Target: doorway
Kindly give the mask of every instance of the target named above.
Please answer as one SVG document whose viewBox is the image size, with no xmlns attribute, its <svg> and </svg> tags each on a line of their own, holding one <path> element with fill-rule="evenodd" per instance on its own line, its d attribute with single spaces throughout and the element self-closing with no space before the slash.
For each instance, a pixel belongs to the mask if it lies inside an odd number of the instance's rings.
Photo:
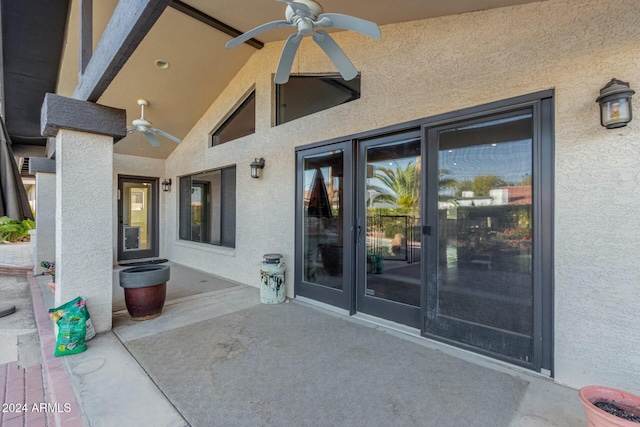
<svg viewBox="0 0 640 427">
<path fill-rule="evenodd" d="M 351 314 L 361 312 L 415 328 L 421 335 L 539 371 L 544 368 L 552 372 L 553 159 L 552 96 L 550 91 L 430 119 L 407 129 L 396 128 L 349 139 L 297 149 L 295 293 L 301 296 L 343 308 Z"/>
<path fill-rule="evenodd" d="M 119 175 L 118 180 L 118 260 L 130 260 L 134 259 L 158 257 L 159 253 L 159 227 L 158 178 L 126 176 Z"/>
</svg>

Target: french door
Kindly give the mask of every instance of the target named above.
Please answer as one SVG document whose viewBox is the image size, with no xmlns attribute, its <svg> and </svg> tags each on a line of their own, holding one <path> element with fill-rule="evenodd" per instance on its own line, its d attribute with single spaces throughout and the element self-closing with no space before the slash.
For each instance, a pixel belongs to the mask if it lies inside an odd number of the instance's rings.
<svg viewBox="0 0 640 427">
<path fill-rule="evenodd" d="M 344 142 L 299 152 L 297 158 L 297 181 L 296 228 L 298 235 L 296 242 L 296 258 L 295 289 L 296 295 L 307 297 L 348 310 L 353 313 L 353 240 L 354 230 L 352 204 L 353 195 L 352 164 L 352 152 L 350 143 Z"/>
<path fill-rule="evenodd" d="M 137 177 L 129 176 L 118 176 L 118 260 L 126 260 L 155 257 L 159 256 L 158 193 L 158 178 Z"/>
<path fill-rule="evenodd" d="M 296 294 L 346 309 L 351 313 L 361 312 L 419 329 L 422 335 L 536 370 L 552 370 L 553 173 L 552 98 L 548 91 L 543 96 L 523 97 L 513 101 L 428 121 L 420 127 L 300 149 L 297 153 L 296 267 L 295 284 Z"/>
<path fill-rule="evenodd" d="M 422 289 L 422 247 L 421 243 L 422 229 L 422 140 L 420 130 L 361 141 L 358 145 L 358 187 L 357 229 L 365 231 L 358 234 L 357 247 L 356 307 L 358 311 L 404 324 L 416 328 L 420 328 L 420 313 Z"/>
</svg>

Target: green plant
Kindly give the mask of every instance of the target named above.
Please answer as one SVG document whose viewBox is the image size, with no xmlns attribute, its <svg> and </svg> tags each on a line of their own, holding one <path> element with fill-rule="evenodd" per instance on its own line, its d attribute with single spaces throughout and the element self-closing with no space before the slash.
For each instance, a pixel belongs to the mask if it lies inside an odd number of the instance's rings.
<svg viewBox="0 0 640 427">
<path fill-rule="evenodd" d="M 22 240 L 29 236 L 28 231 L 35 228 L 35 223 L 33 220 L 27 219 L 20 221 L 4 216 L 0 218 L 0 240 L 5 241 L 14 242 Z"/>
</svg>

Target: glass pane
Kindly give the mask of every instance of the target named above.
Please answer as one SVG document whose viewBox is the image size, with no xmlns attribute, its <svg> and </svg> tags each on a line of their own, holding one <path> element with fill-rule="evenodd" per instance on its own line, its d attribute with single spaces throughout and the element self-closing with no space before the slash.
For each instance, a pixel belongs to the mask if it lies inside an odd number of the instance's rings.
<svg viewBox="0 0 640 427">
<path fill-rule="evenodd" d="M 439 134 L 438 262 L 438 314 L 471 323 L 530 336 L 533 332 L 532 220 L 532 117 L 529 113 L 454 129 Z M 484 347 L 491 350 L 491 343 Z"/>
<path fill-rule="evenodd" d="M 151 183 L 129 182 L 123 182 L 124 203 L 123 216 L 123 229 L 124 242 L 123 251 L 136 250 L 145 250 L 151 248 L 151 220 L 152 209 L 151 190 Z"/>
<path fill-rule="evenodd" d="M 255 133 L 255 92 L 252 92 L 249 96 L 220 127 L 216 130 L 212 136 L 212 146 L 219 145 L 238 138 Z"/>
<path fill-rule="evenodd" d="M 420 194 L 421 170 L 420 139 L 414 139 L 366 149 L 367 170 L 366 187 L 367 194 L 366 201 L 366 237 L 367 255 L 366 295 L 420 307 L 420 297 L 421 260 L 420 256 L 421 240 Z"/>
<path fill-rule="evenodd" d="M 229 247 L 235 247 L 236 215 L 236 167 L 229 167 L 222 169 L 214 170 L 180 178 L 180 239 L 188 240 Z"/>
<path fill-rule="evenodd" d="M 343 258 L 344 236 L 343 232 L 344 216 L 343 183 L 343 150 L 336 150 L 322 155 L 306 157 L 304 161 L 303 182 L 303 204 L 304 208 L 303 229 L 303 280 L 309 282 L 324 286 L 343 290 Z"/>
<path fill-rule="evenodd" d="M 291 76 L 285 85 L 276 85 L 276 124 L 278 125 L 355 100 L 360 98 L 360 75 L 349 81 L 345 81 L 341 76 Z"/>
</svg>

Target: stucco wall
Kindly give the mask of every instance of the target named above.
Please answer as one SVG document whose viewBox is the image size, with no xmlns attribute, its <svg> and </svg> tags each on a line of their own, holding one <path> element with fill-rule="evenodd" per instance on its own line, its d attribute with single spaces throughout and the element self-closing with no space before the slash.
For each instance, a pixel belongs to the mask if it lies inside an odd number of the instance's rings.
<svg viewBox="0 0 640 427">
<path fill-rule="evenodd" d="M 640 232 L 636 219 L 640 208 L 640 117 L 623 129 L 606 130 L 600 126 L 596 99 L 599 89 L 613 77 L 629 81 L 636 89 L 640 88 L 640 3 L 636 0 L 551 0 L 537 3 L 382 27 L 382 41 L 344 31 L 333 36 L 362 73 L 362 99 L 272 128 L 272 78 L 283 44 L 274 42 L 257 51 L 166 162 L 167 177 L 178 176 L 232 164 L 237 164 L 237 237 L 235 250 L 177 241 L 177 190 L 169 193 L 166 226 L 167 255 L 173 260 L 257 287 L 262 253 L 282 252 L 288 267 L 288 287 L 291 294 L 294 253 L 294 147 L 547 89 L 555 88 L 556 167 L 555 204 L 555 380 L 576 387 L 596 382 L 640 393 L 640 291 L 638 267 Z M 255 85 L 257 106 L 256 133 L 217 147 L 209 147 L 208 134 L 248 90 Z M 294 72 L 334 72 L 334 68 L 318 47 L 305 38 L 293 66 Z M 249 164 L 257 156 L 267 160 L 261 180 L 250 179 Z"/>
</svg>

